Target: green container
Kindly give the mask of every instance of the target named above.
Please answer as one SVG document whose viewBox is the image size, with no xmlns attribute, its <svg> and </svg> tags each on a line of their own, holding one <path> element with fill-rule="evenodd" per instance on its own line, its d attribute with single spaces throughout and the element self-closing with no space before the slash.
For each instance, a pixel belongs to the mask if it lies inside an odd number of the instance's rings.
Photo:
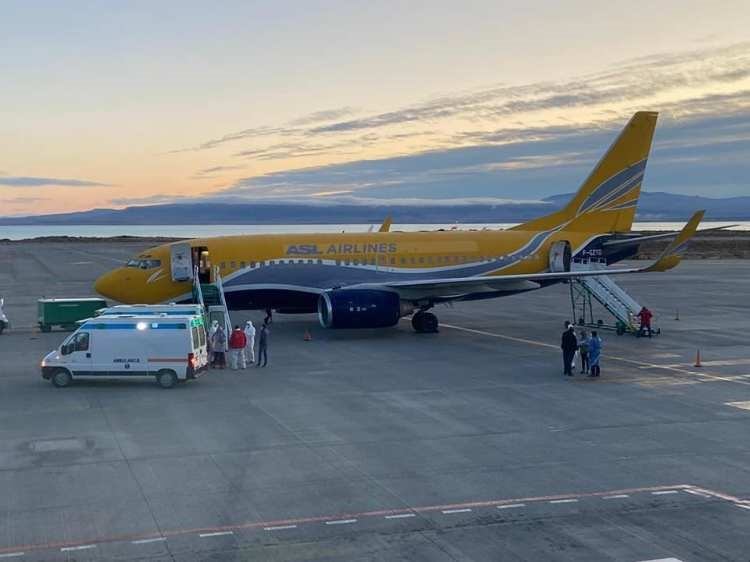
<svg viewBox="0 0 750 562">
<path fill-rule="evenodd" d="M 77 321 L 86 319 L 94 316 L 96 310 L 108 307 L 107 303 L 104 299 L 96 298 L 73 298 L 69 299 L 38 299 L 38 323 L 42 332 L 49 332 L 53 326 L 60 326 L 66 329 L 75 329 Z"/>
</svg>

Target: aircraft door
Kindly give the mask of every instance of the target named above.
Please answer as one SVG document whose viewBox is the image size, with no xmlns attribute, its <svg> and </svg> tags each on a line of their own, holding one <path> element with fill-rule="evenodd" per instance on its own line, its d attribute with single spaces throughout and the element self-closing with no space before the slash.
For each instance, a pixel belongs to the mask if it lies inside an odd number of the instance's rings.
<svg viewBox="0 0 750 562">
<path fill-rule="evenodd" d="M 180 243 L 171 245 L 171 275 L 172 281 L 178 282 L 189 281 L 193 279 L 193 267 L 191 255 L 191 246 L 187 243 Z"/>
<path fill-rule="evenodd" d="M 552 244 L 549 251 L 549 268 L 550 272 L 569 272 L 571 268 L 571 246 L 569 242 L 564 240 L 557 241 Z"/>
</svg>

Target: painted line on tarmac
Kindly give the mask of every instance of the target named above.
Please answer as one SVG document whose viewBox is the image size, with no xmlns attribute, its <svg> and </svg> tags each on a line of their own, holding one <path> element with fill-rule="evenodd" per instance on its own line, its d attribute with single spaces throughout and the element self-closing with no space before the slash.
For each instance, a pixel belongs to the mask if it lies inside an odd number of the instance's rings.
<svg viewBox="0 0 750 562">
<path fill-rule="evenodd" d="M 680 492 L 677 490 L 665 490 L 661 491 L 656 491 L 650 493 L 653 495 L 662 495 L 677 494 Z"/>
<path fill-rule="evenodd" d="M 264 527 L 264 531 L 276 531 L 283 530 L 296 529 L 298 525 L 291 524 L 293 525 L 282 525 L 276 526 Z"/>
<path fill-rule="evenodd" d="M 131 541 L 131 544 L 137 545 L 154 543 L 158 542 L 162 542 L 167 540 L 166 537 L 156 537 L 154 538 L 150 538 Z"/>
<path fill-rule="evenodd" d="M 602 497 L 603 501 L 604 500 L 623 499 L 628 498 L 631 496 L 627 494 L 614 494 L 616 495 L 611 495 Z"/>
<path fill-rule="evenodd" d="M 323 523 L 327 525 L 353 524 L 367 518 L 380 518 L 399 519 L 403 517 L 414 517 L 419 514 L 441 512 L 464 513 L 482 508 L 511 509 L 524 507 L 528 504 L 553 502 L 560 503 L 574 503 L 587 498 L 610 498 L 668 490 L 697 491 L 715 499 L 723 500 L 738 506 L 750 506 L 750 501 L 741 499 L 731 495 L 688 484 L 673 484 L 668 486 L 653 486 L 593 492 L 575 493 L 463 502 L 459 503 L 417 506 L 350 513 L 342 513 L 266 521 L 253 521 L 213 527 L 175 529 L 161 532 L 159 535 L 147 534 L 114 535 L 93 541 L 64 541 L 0 547 L 0 555 L 17 555 L 22 552 L 38 551 L 56 549 L 65 552 L 93 549 L 98 545 L 125 542 L 137 544 L 167 540 L 173 537 L 193 535 L 202 538 L 234 535 L 235 532 L 256 529 L 269 531 L 273 530 L 292 529 L 305 524 Z"/>
<path fill-rule="evenodd" d="M 235 533 L 234 532 L 230 530 L 231 531 L 220 531 L 216 532 L 204 533 L 198 534 L 199 538 L 210 538 L 214 537 L 223 536 L 233 535 Z"/>
<path fill-rule="evenodd" d="M 25 552 L 10 552 L 12 553 L 0 554 L 0 558 L 4 559 L 11 558 L 20 557 L 25 555 Z"/>
<path fill-rule="evenodd" d="M 97 548 L 97 544 L 86 544 L 84 545 L 73 546 L 60 548 L 60 552 L 66 552 L 79 551 L 93 549 Z"/>
<path fill-rule="evenodd" d="M 446 515 L 452 514 L 465 513 L 470 512 L 473 510 L 470 508 L 464 508 L 460 509 L 454 509 L 442 510 L 442 513 Z"/>
<path fill-rule="evenodd" d="M 605 359 L 615 360 L 638 366 L 640 368 L 646 368 L 661 369 L 706 379 L 748 385 L 750 386 L 750 381 L 742 380 L 736 380 L 730 376 L 728 377 L 676 367 L 669 365 L 662 365 L 629 359 L 624 357 L 608 355 L 603 355 Z M 439 326 L 460 331 L 471 333 L 532 345 L 549 349 L 553 349 L 558 352 L 560 351 L 559 346 L 543 342 L 480 330 L 449 324 L 441 324 Z"/>
</svg>

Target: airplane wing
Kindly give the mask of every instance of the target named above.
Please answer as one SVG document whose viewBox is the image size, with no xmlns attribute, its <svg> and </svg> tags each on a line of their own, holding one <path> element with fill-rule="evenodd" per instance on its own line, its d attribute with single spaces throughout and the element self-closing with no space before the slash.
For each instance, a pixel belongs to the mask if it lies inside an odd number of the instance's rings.
<svg viewBox="0 0 750 562">
<path fill-rule="evenodd" d="M 669 232 L 665 233 L 662 233 L 650 235 L 632 235 L 626 238 L 615 239 L 606 241 L 602 243 L 602 247 L 608 247 L 630 245 L 639 244 L 644 241 L 674 238 L 680 233 L 677 232 Z M 730 224 L 706 229 L 702 229 L 698 232 L 703 233 L 724 230 L 738 225 L 734 224 Z"/>
<path fill-rule="evenodd" d="M 561 272 L 552 272 L 491 276 L 481 276 L 439 279 L 427 279 L 356 285 L 351 288 L 389 288 L 395 290 L 405 299 L 413 299 L 434 297 L 447 298 L 478 292 L 514 292 L 538 288 L 542 282 L 573 279 L 599 275 L 614 275 L 644 272 L 667 271 L 678 264 L 690 238 L 694 235 L 705 211 L 697 211 L 655 261 L 644 267 Z"/>
</svg>

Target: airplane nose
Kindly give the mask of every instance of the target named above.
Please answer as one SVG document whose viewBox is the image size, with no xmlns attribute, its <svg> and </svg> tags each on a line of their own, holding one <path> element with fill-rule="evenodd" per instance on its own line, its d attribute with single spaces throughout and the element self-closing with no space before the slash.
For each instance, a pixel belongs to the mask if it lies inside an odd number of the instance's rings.
<svg viewBox="0 0 750 562">
<path fill-rule="evenodd" d="M 109 298 L 116 300 L 121 300 L 121 284 L 116 271 L 109 272 L 99 277 L 95 282 L 94 287 L 97 293 Z"/>
</svg>

